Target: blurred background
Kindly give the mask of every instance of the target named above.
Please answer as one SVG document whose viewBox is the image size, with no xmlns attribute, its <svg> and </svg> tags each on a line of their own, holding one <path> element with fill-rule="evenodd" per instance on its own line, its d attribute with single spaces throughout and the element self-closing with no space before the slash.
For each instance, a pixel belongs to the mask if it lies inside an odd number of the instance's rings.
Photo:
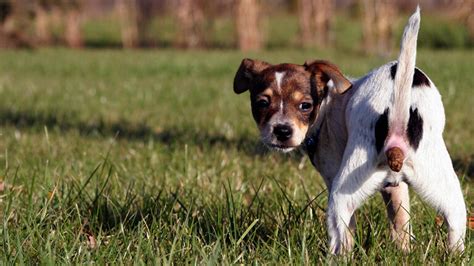
<svg viewBox="0 0 474 266">
<path fill-rule="evenodd" d="M 387 55 L 396 48 L 406 16 L 413 12 L 418 2 L 422 6 L 423 20 L 419 40 L 419 47 L 447 49 L 472 49 L 474 45 L 474 0 L 423 0 L 419 1 L 407 0 L 264 0 L 0 0 L 0 48 L 20 48 L 33 49 L 46 46 L 63 46 L 77 49 L 88 48 L 109 48 L 126 49 L 149 48 L 206 49 L 239 49 L 243 51 L 256 51 L 264 49 L 287 48 L 333 48 L 349 51 L 381 55 Z"/>
</svg>

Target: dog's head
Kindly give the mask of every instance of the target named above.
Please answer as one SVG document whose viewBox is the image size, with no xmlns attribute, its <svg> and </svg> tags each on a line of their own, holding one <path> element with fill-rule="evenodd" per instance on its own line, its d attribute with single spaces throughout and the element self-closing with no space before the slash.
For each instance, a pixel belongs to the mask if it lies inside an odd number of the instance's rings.
<svg viewBox="0 0 474 266">
<path fill-rule="evenodd" d="M 252 113 L 260 131 L 263 143 L 272 148 L 286 152 L 290 151 L 301 144 L 305 138 L 309 127 L 316 119 L 320 104 L 327 94 L 329 89 L 333 89 L 338 93 L 342 94 L 351 87 L 351 83 L 347 80 L 336 66 L 326 61 L 318 61 L 307 62 L 303 65 L 289 64 L 273 65 L 263 61 L 244 59 L 237 72 L 234 81 L 234 91 L 238 94 L 250 90 Z"/>
</svg>

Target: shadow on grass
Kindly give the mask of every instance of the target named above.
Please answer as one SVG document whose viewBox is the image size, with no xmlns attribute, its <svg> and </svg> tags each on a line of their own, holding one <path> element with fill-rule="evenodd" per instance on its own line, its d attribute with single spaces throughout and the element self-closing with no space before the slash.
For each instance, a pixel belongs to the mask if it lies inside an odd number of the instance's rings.
<svg viewBox="0 0 474 266">
<path fill-rule="evenodd" d="M 148 141 L 150 138 L 163 144 L 169 146 L 188 144 L 203 147 L 218 147 L 228 149 L 235 149 L 245 153 L 250 156 L 262 156 L 271 152 L 262 144 L 258 138 L 252 136 L 244 135 L 236 137 L 229 137 L 222 134 L 209 132 L 205 129 L 196 128 L 190 125 L 183 125 L 177 127 L 155 130 L 143 121 L 133 122 L 126 120 L 121 120 L 112 122 L 101 119 L 93 121 L 80 121 L 73 113 L 69 114 L 58 114 L 30 111 L 19 111 L 8 109 L 0 109 L 0 125 L 11 125 L 17 128 L 32 128 L 41 129 L 46 126 L 50 129 L 57 130 L 62 132 L 77 131 L 81 135 L 85 137 L 112 137 L 118 139 L 124 139 L 130 141 Z M 290 158 L 296 160 L 300 160 L 305 154 L 301 152 L 288 156 L 280 154 L 281 158 Z"/>
<path fill-rule="evenodd" d="M 246 135 L 233 138 L 220 134 L 212 133 L 191 126 L 170 128 L 157 131 L 153 129 L 145 123 L 135 123 L 125 120 L 114 122 L 108 122 L 103 120 L 86 122 L 80 121 L 71 114 L 57 114 L 28 111 L 16 111 L 9 109 L 0 109 L 0 125 L 10 125 L 20 128 L 41 128 L 45 126 L 49 128 L 56 129 L 64 132 L 76 130 L 83 136 L 88 137 L 94 137 L 98 136 L 107 137 L 111 137 L 133 141 L 144 141 L 151 138 L 156 141 L 169 146 L 186 144 L 190 144 L 202 147 L 206 146 L 211 147 L 222 147 L 228 149 L 232 148 L 245 153 L 250 156 L 263 156 L 271 152 L 256 138 Z M 463 174 L 472 179 L 474 178 L 474 154 L 466 158 L 453 158 L 453 164 L 455 169 L 458 174 Z M 299 161 L 305 156 L 305 152 L 295 152 L 288 156 L 277 153 L 283 159 L 289 159 Z"/>
</svg>

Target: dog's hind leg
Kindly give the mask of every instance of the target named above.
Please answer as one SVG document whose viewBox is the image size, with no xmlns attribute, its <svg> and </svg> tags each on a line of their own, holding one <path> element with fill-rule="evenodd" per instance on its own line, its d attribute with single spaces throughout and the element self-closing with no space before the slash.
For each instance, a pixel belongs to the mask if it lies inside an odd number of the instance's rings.
<svg viewBox="0 0 474 266">
<path fill-rule="evenodd" d="M 352 249 L 354 243 L 350 228 L 351 226 L 351 218 L 358 207 L 370 196 L 379 190 L 383 181 L 386 176 L 386 172 L 379 172 L 375 171 L 376 152 L 374 148 L 365 149 L 361 147 L 369 147 L 369 145 L 359 145 L 369 138 L 364 137 L 365 133 L 355 132 L 358 136 L 348 142 L 339 172 L 333 180 L 329 197 L 327 217 L 328 232 L 330 240 L 330 252 L 334 254 L 342 254 Z"/>
<path fill-rule="evenodd" d="M 423 146 L 423 150 L 419 153 L 415 165 L 417 174 L 415 177 L 408 180 L 414 189 L 419 195 L 444 216 L 448 229 L 448 248 L 452 251 L 463 251 L 467 217 L 466 216 L 466 208 L 459 180 L 453 168 L 451 160 L 447 151 L 443 140 L 439 136 L 439 139 Z"/>
<path fill-rule="evenodd" d="M 396 186 L 389 186 L 383 189 L 381 193 L 385 202 L 388 216 L 391 224 L 391 235 L 392 239 L 400 249 L 406 251 L 410 251 L 410 240 L 411 236 L 410 223 L 410 213 L 409 191 L 408 186 L 405 182 L 401 182 Z"/>
</svg>

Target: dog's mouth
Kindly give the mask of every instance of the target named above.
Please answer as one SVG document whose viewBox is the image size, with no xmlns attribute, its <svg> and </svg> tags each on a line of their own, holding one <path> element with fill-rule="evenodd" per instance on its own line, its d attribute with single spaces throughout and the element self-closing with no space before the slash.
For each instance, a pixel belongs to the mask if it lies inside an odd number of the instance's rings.
<svg viewBox="0 0 474 266">
<path fill-rule="evenodd" d="M 276 150 L 280 152 L 287 153 L 295 149 L 298 146 L 291 146 L 280 144 L 270 143 L 266 143 L 264 142 L 265 145 L 270 148 Z"/>
<path fill-rule="evenodd" d="M 261 141 L 269 148 L 280 152 L 287 153 L 293 150 L 301 145 L 304 139 L 304 132 L 300 128 L 293 126 L 288 126 L 288 122 L 287 124 L 279 125 L 276 126 L 268 123 L 265 127 L 261 128 Z"/>
</svg>

